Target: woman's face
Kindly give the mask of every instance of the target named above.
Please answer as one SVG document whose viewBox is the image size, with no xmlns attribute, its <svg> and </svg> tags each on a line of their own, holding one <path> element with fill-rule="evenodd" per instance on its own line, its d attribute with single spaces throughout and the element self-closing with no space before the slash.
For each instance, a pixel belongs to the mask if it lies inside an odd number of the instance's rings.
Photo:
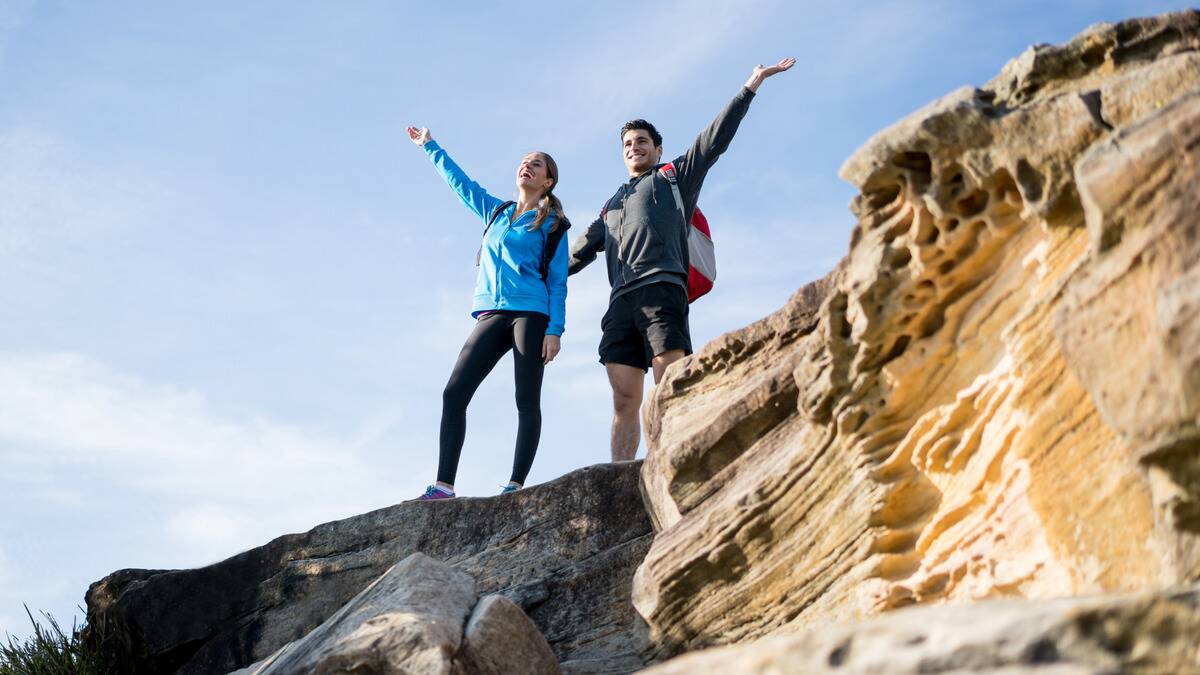
<svg viewBox="0 0 1200 675">
<path fill-rule="evenodd" d="M 548 164 L 542 154 L 535 152 L 525 156 L 518 167 L 516 182 L 518 188 L 524 188 L 543 195 L 550 190 L 554 183 L 554 179 L 550 177 Z"/>
</svg>

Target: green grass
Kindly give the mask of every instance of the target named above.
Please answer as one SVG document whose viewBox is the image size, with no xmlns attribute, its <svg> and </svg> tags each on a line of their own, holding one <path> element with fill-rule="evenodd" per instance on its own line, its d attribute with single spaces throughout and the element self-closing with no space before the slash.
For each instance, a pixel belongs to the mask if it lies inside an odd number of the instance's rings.
<svg viewBox="0 0 1200 675">
<path fill-rule="evenodd" d="M 52 616 L 43 612 L 47 625 L 40 625 L 26 606 L 25 610 L 33 627 L 33 635 L 21 641 L 8 634 L 6 644 L 0 644 L 0 675 L 105 675 L 111 671 L 104 663 L 100 655 L 85 648 L 80 639 L 81 626 L 77 628 L 73 625 L 69 633 L 64 631 Z"/>
</svg>

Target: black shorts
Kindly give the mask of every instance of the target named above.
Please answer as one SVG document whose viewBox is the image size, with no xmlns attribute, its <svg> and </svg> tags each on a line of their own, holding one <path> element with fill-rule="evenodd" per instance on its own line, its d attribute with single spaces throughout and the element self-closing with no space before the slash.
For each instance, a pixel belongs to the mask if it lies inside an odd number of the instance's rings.
<svg viewBox="0 0 1200 675">
<path fill-rule="evenodd" d="M 602 321 L 602 339 L 598 350 L 601 364 L 618 363 L 648 371 L 654 356 L 679 348 L 686 354 L 692 353 L 688 320 L 688 303 L 686 290 L 683 286 L 667 282 L 659 282 L 632 290 L 613 299 Z"/>
</svg>

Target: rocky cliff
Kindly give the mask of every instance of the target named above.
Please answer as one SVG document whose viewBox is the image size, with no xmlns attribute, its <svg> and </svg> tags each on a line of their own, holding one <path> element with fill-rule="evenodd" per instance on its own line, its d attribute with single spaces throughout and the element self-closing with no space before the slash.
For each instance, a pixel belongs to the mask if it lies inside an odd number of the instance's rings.
<svg viewBox="0 0 1200 675">
<path fill-rule="evenodd" d="M 1053 672 L 1200 672 L 1194 637 L 1199 622 L 1200 498 L 1200 12 L 1192 11 L 1090 28 L 1066 45 L 1031 47 L 984 87 L 958 89 L 878 134 L 844 164 L 841 175 L 858 188 L 848 256 L 824 279 L 806 285 L 777 313 L 715 341 L 670 369 L 644 410 L 650 450 L 645 463 L 593 467 L 507 498 L 402 505 L 316 528 L 200 570 L 117 572 L 89 591 L 89 624 L 129 672 L 223 673 L 269 657 L 260 672 L 289 672 L 287 664 L 337 663 L 321 636 L 365 635 L 390 622 L 362 607 L 414 607 L 412 584 L 394 576 L 414 552 L 449 565 L 426 573 L 464 590 L 436 631 L 406 617 L 398 623 L 420 646 L 443 668 L 497 668 L 496 640 L 537 646 L 515 608 L 523 609 L 567 672 L 625 672 L 707 646 L 734 645 L 661 664 L 658 672 L 1018 672 L 1053 666 Z M 485 643 L 470 619 L 485 607 L 511 635 Z M 402 672 L 391 656 L 374 654 L 370 672 Z"/>
<path fill-rule="evenodd" d="M 1093 27 L 1066 45 L 1031 47 L 984 87 L 959 89 L 877 135 L 843 165 L 842 177 L 860 188 L 849 255 L 828 278 L 804 288 L 776 315 L 717 340 L 665 377 L 645 414 L 651 449 L 643 471 L 643 490 L 658 533 L 635 579 L 635 604 L 667 653 L 870 616 L 908 605 L 1007 597 L 1037 598 L 1160 587 L 1198 579 L 1197 541 L 1200 363 L 1198 256 L 1200 13 L 1186 13 Z"/>
</svg>

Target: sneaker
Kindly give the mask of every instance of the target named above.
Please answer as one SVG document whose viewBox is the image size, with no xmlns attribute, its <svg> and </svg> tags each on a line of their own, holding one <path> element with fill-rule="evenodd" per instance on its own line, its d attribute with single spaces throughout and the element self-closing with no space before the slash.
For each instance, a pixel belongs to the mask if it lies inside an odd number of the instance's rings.
<svg viewBox="0 0 1200 675">
<path fill-rule="evenodd" d="M 512 493 L 522 489 L 522 486 L 517 485 L 510 483 L 502 487 L 501 495 Z"/>
<path fill-rule="evenodd" d="M 454 494 L 447 492 L 438 486 L 429 485 L 424 494 L 415 499 L 418 501 L 450 499 L 456 498 Z"/>
</svg>

